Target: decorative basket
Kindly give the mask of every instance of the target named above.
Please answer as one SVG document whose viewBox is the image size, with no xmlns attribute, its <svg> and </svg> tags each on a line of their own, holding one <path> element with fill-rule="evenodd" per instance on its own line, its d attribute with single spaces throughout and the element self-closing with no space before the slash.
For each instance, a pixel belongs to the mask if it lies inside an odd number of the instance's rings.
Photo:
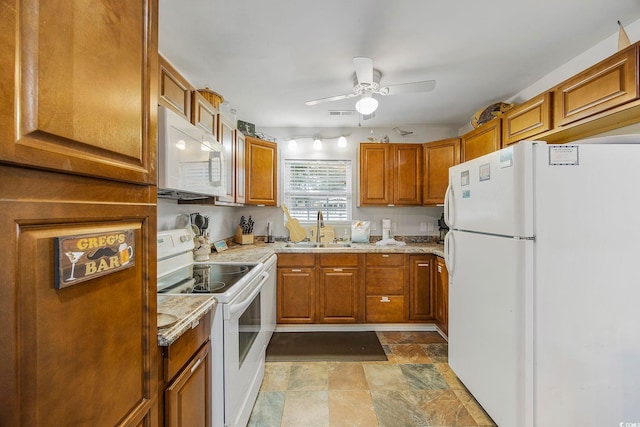
<svg viewBox="0 0 640 427">
<path fill-rule="evenodd" d="M 206 89 L 198 89 L 198 92 L 214 106 L 214 108 L 219 109 L 219 105 L 224 102 L 224 100 L 223 96 L 211 90 L 207 87 L 204 88 Z"/>
</svg>

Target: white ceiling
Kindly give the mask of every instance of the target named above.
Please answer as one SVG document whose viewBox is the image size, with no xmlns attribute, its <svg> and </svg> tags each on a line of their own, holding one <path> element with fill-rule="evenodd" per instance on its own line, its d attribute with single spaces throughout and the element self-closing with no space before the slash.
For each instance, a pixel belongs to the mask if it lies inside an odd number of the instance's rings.
<svg viewBox="0 0 640 427">
<path fill-rule="evenodd" d="M 506 100 L 579 54 L 617 32 L 617 19 L 628 25 L 640 18 L 640 0 L 460 0 L 454 1 L 404 0 L 159 0 L 159 50 L 196 87 L 208 86 L 222 95 L 237 112 L 238 119 L 253 123 L 258 127 L 356 127 L 359 116 L 330 117 L 327 110 L 353 110 L 356 98 L 310 106 L 303 104 L 307 100 L 351 93 L 354 56 L 365 56 L 373 58 L 374 67 L 382 72 L 382 85 L 434 79 L 438 82 L 433 92 L 382 97 L 375 117 L 365 123 L 370 127 L 389 127 L 418 124 L 458 127 L 467 124 L 474 112 L 494 102 Z"/>
</svg>

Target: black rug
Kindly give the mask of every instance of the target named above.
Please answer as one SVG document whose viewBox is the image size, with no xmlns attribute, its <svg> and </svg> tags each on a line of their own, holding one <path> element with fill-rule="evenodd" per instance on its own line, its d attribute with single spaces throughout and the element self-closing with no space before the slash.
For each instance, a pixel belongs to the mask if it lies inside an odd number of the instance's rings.
<svg viewBox="0 0 640 427">
<path fill-rule="evenodd" d="M 290 361 L 294 362 L 311 361 L 386 361 L 387 358 L 375 332 L 368 331 L 364 332 L 274 332 L 266 351 L 266 362 L 281 362 Z"/>
</svg>

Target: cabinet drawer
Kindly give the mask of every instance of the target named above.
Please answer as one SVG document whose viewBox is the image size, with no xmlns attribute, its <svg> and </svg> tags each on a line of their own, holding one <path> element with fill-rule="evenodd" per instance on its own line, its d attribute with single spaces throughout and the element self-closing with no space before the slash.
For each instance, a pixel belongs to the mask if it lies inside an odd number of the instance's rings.
<svg viewBox="0 0 640 427">
<path fill-rule="evenodd" d="M 277 254 L 277 263 L 278 267 L 315 267 L 315 254 Z"/>
<path fill-rule="evenodd" d="M 340 254 L 320 254 L 320 266 L 323 267 L 358 267 L 358 254 L 350 254 L 342 253 Z"/>
<path fill-rule="evenodd" d="M 168 347 L 163 347 L 162 349 L 164 368 L 164 379 L 167 381 L 174 377 L 183 366 L 205 342 L 209 340 L 211 328 L 211 316 L 214 314 L 210 311 L 207 315 L 200 319 L 198 324 L 187 331 Z"/>
<path fill-rule="evenodd" d="M 637 70 L 637 54 L 635 46 L 607 59 L 566 81 L 557 87 L 554 93 L 554 118 L 555 126 L 561 126 L 595 114 L 623 104 L 638 98 L 638 88 L 636 80 Z"/>
<path fill-rule="evenodd" d="M 404 271 L 404 267 L 400 268 L 376 267 L 368 267 L 366 273 L 366 295 L 377 294 L 390 294 L 403 295 L 406 281 Z"/>
<path fill-rule="evenodd" d="M 405 254 L 367 254 L 367 266 L 403 266 L 405 261 Z"/>
<path fill-rule="evenodd" d="M 404 296 L 366 296 L 366 322 L 375 323 L 402 322 L 404 321 Z"/>
</svg>

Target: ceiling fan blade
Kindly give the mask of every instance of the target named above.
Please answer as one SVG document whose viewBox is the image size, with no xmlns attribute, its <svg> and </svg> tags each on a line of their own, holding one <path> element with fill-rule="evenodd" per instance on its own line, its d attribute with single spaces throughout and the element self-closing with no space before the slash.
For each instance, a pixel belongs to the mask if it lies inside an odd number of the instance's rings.
<svg viewBox="0 0 640 427">
<path fill-rule="evenodd" d="M 392 95 L 408 93 L 427 92 L 431 91 L 435 88 L 436 82 L 435 80 L 427 80 L 429 81 L 424 81 L 401 84 L 395 85 L 391 85 L 386 87 L 380 88 L 379 93 L 383 95 Z"/>
<path fill-rule="evenodd" d="M 373 63 L 371 58 L 363 57 L 354 57 L 353 60 L 358 83 L 371 85 L 373 82 Z"/>
<path fill-rule="evenodd" d="M 324 98 L 323 98 L 307 101 L 304 103 L 309 106 L 316 105 L 321 103 L 340 100 L 350 98 L 355 96 L 357 95 L 353 93 L 349 93 L 351 94 L 340 95 Z"/>
</svg>

